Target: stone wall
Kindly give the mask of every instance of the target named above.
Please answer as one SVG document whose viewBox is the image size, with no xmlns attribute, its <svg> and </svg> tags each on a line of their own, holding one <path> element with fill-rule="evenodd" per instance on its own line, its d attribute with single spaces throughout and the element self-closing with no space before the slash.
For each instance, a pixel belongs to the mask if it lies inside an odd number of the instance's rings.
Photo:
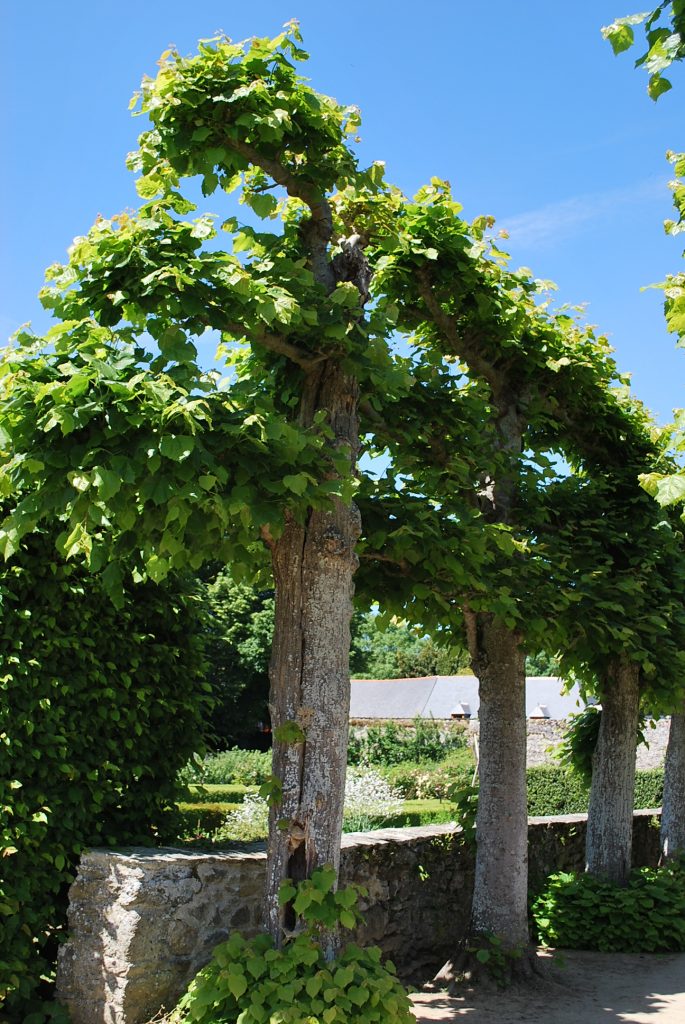
<svg viewBox="0 0 685 1024">
<path fill-rule="evenodd" d="M 163 1005 L 171 1007 L 197 970 L 206 962 L 214 945 L 226 938 L 233 928 L 252 935 L 258 929 L 266 854 L 260 849 L 210 854 L 177 850 L 137 848 L 117 851 L 96 849 L 85 853 L 70 893 L 70 940 L 61 948 L 58 975 L 58 995 L 71 1011 L 73 1024 L 145 1024 Z M 367 924 L 355 936 L 361 943 L 377 943 L 395 963 L 402 980 L 422 984 L 443 964 L 468 925 L 474 858 L 449 824 L 343 836 L 342 883 L 357 882 L 369 890 L 364 910 Z M 561 818 L 529 819 L 530 885 L 536 889 L 553 870 L 583 868 L 586 816 L 574 815 Z M 651 826 L 653 810 L 635 813 L 634 863 L 655 864 L 658 856 L 658 831 Z"/>
</svg>

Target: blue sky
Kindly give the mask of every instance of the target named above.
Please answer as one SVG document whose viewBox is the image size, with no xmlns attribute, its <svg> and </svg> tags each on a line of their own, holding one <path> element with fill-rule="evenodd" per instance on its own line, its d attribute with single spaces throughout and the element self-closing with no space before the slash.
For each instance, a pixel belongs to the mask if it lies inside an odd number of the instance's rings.
<svg viewBox="0 0 685 1024">
<path fill-rule="evenodd" d="M 609 335 L 622 370 L 632 372 L 635 391 L 665 423 L 673 407 L 685 406 L 685 356 L 664 329 L 660 293 L 639 289 L 681 268 L 681 244 L 665 236 L 661 222 L 671 214 L 666 149 L 685 149 L 679 118 L 685 96 L 685 76 L 680 68 L 671 76 L 676 87 L 655 105 L 646 95 L 646 74 L 634 70 L 630 54 L 615 59 L 599 27 L 641 6 L 626 0 L 577 0 L 573 5 L 547 0 L 491 0 L 487 5 L 459 0 L 435 0 L 430 6 L 399 0 L 349 0 L 342 6 L 313 0 L 265 0 L 252 4 L 210 0 L 70 1 L 62 5 L 4 0 L 0 17 L 0 82 L 5 100 L 0 116 L 4 158 L 0 170 L 0 338 L 28 319 L 40 330 L 49 322 L 36 297 L 46 265 L 62 259 L 73 237 L 86 231 L 98 213 L 109 215 L 138 202 L 124 159 L 144 125 L 128 113 L 128 101 L 144 73 L 155 74 L 158 55 L 172 42 L 183 52 L 193 52 L 197 39 L 222 29 L 234 38 L 275 34 L 287 19 L 298 17 L 311 58 L 307 71 L 315 88 L 362 108 L 362 160 L 385 159 L 389 178 L 411 193 L 434 174 L 449 179 L 468 217 L 488 212 L 511 234 L 506 245 L 517 263 L 531 267 L 538 277 L 557 281 L 559 302 L 586 303 L 588 319 Z"/>
</svg>

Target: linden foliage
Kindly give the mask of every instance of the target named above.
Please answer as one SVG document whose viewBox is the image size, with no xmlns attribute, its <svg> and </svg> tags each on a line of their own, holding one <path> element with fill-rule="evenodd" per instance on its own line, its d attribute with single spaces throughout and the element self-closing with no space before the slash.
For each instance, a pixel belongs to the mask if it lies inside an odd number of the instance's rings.
<svg viewBox="0 0 685 1024">
<path fill-rule="evenodd" d="M 301 410 L 302 386 L 315 366 L 326 360 L 348 361 L 365 389 L 390 395 L 410 382 L 406 369 L 390 362 L 385 341 L 390 322 L 377 308 L 361 314 L 359 289 L 349 281 L 327 280 L 356 218 L 361 224 L 383 184 L 380 164 L 361 172 L 345 140 L 358 127 L 358 113 L 312 91 L 296 73 L 292 62 L 304 59 L 296 26 L 275 39 L 235 44 L 222 37 L 202 43 L 195 58 L 167 54 L 156 79 L 144 81 L 140 107 L 153 123 L 128 163 L 141 173 L 136 186 L 146 201 L 138 212 L 100 220 L 70 248 L 68 265 L 51 267 L 41 299 L 60 321 L 42 338 L 22 329 L 0 363 L 4 412 L 0 441 L 0 495 L 19 498 L 0 528 L 0 551 L 7 560 L 39 522 L 56 517 L 63 523 L 57 546 L 62 556 L 83 558 L 92 571 L 100 571 L 113 598 L 120 594 L 124 565 L 158 582 L 174 569 L 195 568 L 209 558 L 239 566 L 260 561 L 262 529 L 278 538 L 285 510 L 298 517 L 338 496 L 349 502 L 355 486 L 348 449 L 335 444 L 325 410 Z M 202 175 L 204 195 L 238 189 L 240 201 L 259 217 L 277 220 L 273 231 L 260 231 L 229 216 L 219 227 L 210 213 L 184 220 L 196 207 L 178 191 L 181 178 Z M 220 336 L 219 354 L 228 368 L 226 378 L 200 370 L 196 341 L 208 328 Z"/>
<path fill-rule="evenodd" d="M 376 427 L 376 443 L 390 452 L 391 468 L 379 481 L 363 481 L 359 499 L 367 529 L 359 581 L 382 577 L 390 612 L 442 627 L 459 621 L 461 607 L 491 612 L 522 633 L 533 650 L 550 642 L 550 628 L 564 616 L 569 623 L 586 592 L 597 634 L 604 632 L 603 650 L 621 638 L 611 633 L 637 618 L 630 610 L 653 602 L 652 583 L 662 596 L 682 572 L 669 573 L 668 562 L 679 547 L 671 529 L 641 501 L 636 476 L 646 465 L 662 465 L 661 445 L 644 411 L 628 397 L 605 340 L 578 322 L 572 311 L 551 312 L 541 283 L 526 270 L 508 271 L 506 254 L 482 238 L 488 221 L 465 223 L 446 183 L 435 179 L 401 210 L 395 235 L 386 234 L 379 242 L 374 287 L 396 308 L 398 327 L 412 333 L 414 386 L 403 400 L 386 408 Z M 650 673 L 650 651 L 666 632 L 666 617 L 655 615 L 652 607 L 641 623 L 635 656 Z M 629 518 L 638 511 L 644 526 L 644 547 L 631 560 Z M 486 482 L 496 482 L 507 495 L 506 503 L 487 510 L 480 499 Z M 582 473 L 565 484 L 552 457 L 558 452 Z M 593 567 L 603 565 L 606 590 L 592 606 Z M 583 535 L 593 554 L 579 573 L 575 547 Z M 630 582 L 644 555 L 645 573 Z M 564 498 L 577 491 L 580 496 L 570 504 Z"/>
<path fill-rule="evenodd" d="M 616 55 L 631 48 L 635 42 L 635 26 L 644 25 L 646 49 L 636 60 L 635 67 L 644 67 L 649 76 L 648 92 L 653 101 L 672 88 L 671 82 L 663 74 L 674 62 L 685 58 L 685 3 L 681 0 L 662 0 L 654 10 L 618 18 L 612 23 L 602 29 L 602 34 L 610 43 Z"/>
<path fill-rule="evenodd" d="M 189 1021 L 205 1024 L 301 1024 L 357 1024 L 379 1022 L 411 1024 L 414 1019 L 407 994 L 397 979 L 392 962 L 381 963 L 381 951 L 376 947 L 362 948 L 351 942 L 331 961 L 325 959 L 321 934 L 338 926 L 349 929 L 357 927 L 362 920 L 356 906 L 360 891 L 352 887 L 334 893 L 335 873 L 331 868 L 322 868 L 296 887 L 286 882 L 280 889 L 280 905 L 291 904 L 299 924 L 280 949 L 275 949 L 270 936 L 262 934 L 248 941 L 237 932 L 215 949 L 211 961 L 196 977 L 170 1017 L 171 1024 Z"/>
</svg>

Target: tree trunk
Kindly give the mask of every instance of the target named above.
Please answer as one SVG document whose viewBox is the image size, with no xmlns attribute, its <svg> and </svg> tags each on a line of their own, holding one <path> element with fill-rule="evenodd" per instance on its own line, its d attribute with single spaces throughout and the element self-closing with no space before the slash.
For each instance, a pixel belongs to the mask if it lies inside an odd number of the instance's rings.
<svg viewBox="0 0 685 1024">
<path fill-rule="evenodd" d="M 289 909 L 278 906 L 278 889 L 285 879 L 302 880 L 323 864 L 339 867 L 349 716 L 349 655 L 354 571 L 357 565 L 355 546 L 361 529 L 357 507 L 336 500 L 325 510 L 309 510 L 306 522 L 302 524 L 287 516 L 284 532 L 271 548 L 276 590 L 275 628 L 270 669 L 270 706 L 273 734 L 273 774 L 283 787 L 271 806 L 266 885 L 266 925 L 277 946 L 282 942 L 284 931 L 293 926 Z M 352 470 L 358 453 L 357 384 L 334 363 L 327 362 L 307 379 L 301 407 L 303 421 L 310 423 L 316 411 L 326 409 L 338 446 L 347 449 Z M 331 938 L 327 952 L 332 955 L 334 942 Z"/>
<path fill-rule="evenodd" d="M 593 757 L 592 781 L 588 814 L 586 849 L 586 871 L 619 885 L 626 884 L 631 868 L 636 752 L 639 711 L 639 666 L 618 658 L 610 663 L 602 693 L 602 709 L 598 740 Z"/>
<path fill-rule="evenodd" d="M 476 617 L 476 647 L 473 668 L 479 680 L 479 711 L 480 729 L 479 790 L 476 826 L 477 854 L 470 930 L 474 935 L 491 934 L 498 936 L 507 950 L 522 950 L 528 943 L 527 886 L 527 840 L 525 673 L 525 655 L 520 645 L 520 638 L 499 619 L 480 612 Z"/>
<path fill-rule="evenodd" d="M 661 862 L 672 859 L 685 852 L 685 703 L 678 712 L 672 715 L 665 762 L 663 802 L 661 824 Z"/>
</svg>

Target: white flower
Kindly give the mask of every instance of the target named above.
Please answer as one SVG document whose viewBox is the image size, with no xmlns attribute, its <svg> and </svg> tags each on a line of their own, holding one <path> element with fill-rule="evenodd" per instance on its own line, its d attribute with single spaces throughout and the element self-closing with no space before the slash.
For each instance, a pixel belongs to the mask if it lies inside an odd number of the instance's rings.
<svg viewBox="0 0 685 1024">
<path fill-rule="evenodd" d="M 344 824 L 347 831 L 361 831 L 370 829 L 379 820 L 401 813 L 403 806 L 403 796 L 375 771 L 368 769 L 349 769 L 345 787 Z M 268 829 L 268 801 L 257 794 L 247 794 L 242 804 L 228 814 L 224 825 L 216 834 L 216 839 L 250 841 L 266 836 Z"/>
<path fill-rule="evenodd" d="M 375 820 L 386 818 L 401 812 L 403 807 L 403 800 L 401 794 L 376 772 L 369 769 L 348 769 L 345 790 L 344 823 L 347 830 L 361 831 L 372 827 Z"/>
</svg>

